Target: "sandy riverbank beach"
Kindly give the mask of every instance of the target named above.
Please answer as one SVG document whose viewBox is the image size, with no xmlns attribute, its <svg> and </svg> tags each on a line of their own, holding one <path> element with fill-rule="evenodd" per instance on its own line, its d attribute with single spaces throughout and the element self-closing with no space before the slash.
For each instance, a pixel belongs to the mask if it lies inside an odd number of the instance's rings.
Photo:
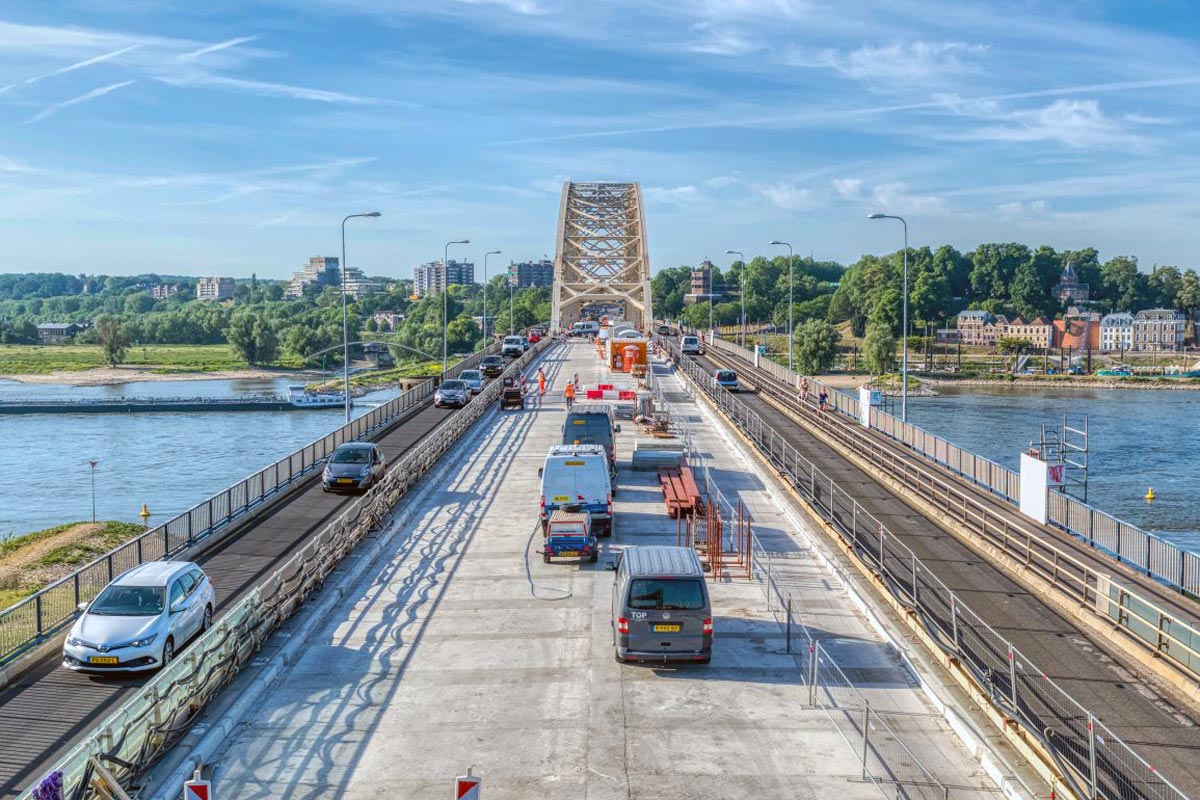
<svg viewBox="0 0 1200 800">
<path fill-rule="evenodd" d="M 305 379 L 313 374 L 300 371 L 249 368 L 233 370 L 157 373 L 151 367 L 120 366 L 115 368 L 105 367 L 68 371 L 58 371 L 41 374 L 18 374 L 0 375 L 0 379 L 32 384 L 60 384 L 76 386 L 94 386 L 115 385 L 133 382 L 160 382 L 206 380 L 271 380 L 280 378 Z"/>
</svg>

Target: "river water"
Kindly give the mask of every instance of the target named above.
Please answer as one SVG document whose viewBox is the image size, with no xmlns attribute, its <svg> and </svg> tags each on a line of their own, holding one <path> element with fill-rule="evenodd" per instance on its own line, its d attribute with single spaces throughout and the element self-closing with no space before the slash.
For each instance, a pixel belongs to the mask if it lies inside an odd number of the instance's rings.
<svg viewBox="0 0 1200 800">
<path fill-rule="evenodd" d="M 143 502 L 151 512 L 151 526 L 168 519 L 343 424 L 343 409 L 325 410 L 103 414 L 0 415 L 0 539 L 66 522 L 91 519 L 91 459 L 99 462 L 95 472 L 97 519 L 136 521 Z M 52 384 L 29 384 L 0 380 L 0 400 L 110 398 L 228 398 L 252 395 L 285 396 L 288 379 L 248 381 L 208 380 L 128 383 L 114 386 L 76 387 Z M 394 390 L 372 393 L 356 399 L 352 413 L 357 417 L 398 394 Z"/>
<path fill-rule="evenodd" d="M 1013 469 L 1018 469 L 1019 454 L 1040 439 L 1040 425 L 1061 426 L 1064 414 L 1088 415 L 1090 431 L 1089 444 L 1088 502 L 1097 508 L 1195 551 L 1200 551 L 1200 392 L 1111 389 L 1080 390 L 1076 389 L 993 387 L 939 388 L 940 397 L 909 398 L 909 422 Z M 1158 498 L 1151 503 L 1143 499 L 1150 486 Z"/>
</svg>

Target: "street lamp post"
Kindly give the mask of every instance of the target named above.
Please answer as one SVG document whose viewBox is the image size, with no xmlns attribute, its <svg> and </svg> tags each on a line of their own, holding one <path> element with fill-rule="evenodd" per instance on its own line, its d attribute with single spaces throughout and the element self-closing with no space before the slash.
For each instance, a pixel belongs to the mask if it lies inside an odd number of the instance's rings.
<svg viewBox="0 0 1200 800">
<path fill-rule="evenodd" d="M 443 378 L 448 368 L 448 289 L 449 285 L 448 247 L 455 244 L 469 244 L 471 240 L 465 239 L 447 242 L 444 248 L 443 271 L 443 312 L 442 316 L 443 336 L 443 367 L 442 372 Z"/>
<path fill-rule="evenodd" d="M 740 299 L 741 303 L 740 318 L 740 347 L 745 348 L 745 330 L 746 326 L 745 307 L 746 286 L 745 279 L 746 267 L 745 256 L 741 251 L 731 250 L 727 250 L 726 254 L 733 255 L 737 255 L 743 265 L 740 272 Z"/>
<path fill-rule="evenodd" d="M 509 335 L 513 335 L 514 328 L 513 317 L 514 310 L 513 303 L 513 289 L 514 281 L 512 273 L 511 260 L 510 263 L 510 273 L 508 278 L 509 286 L 509 309 L 510 313 L 509 322 Z"/>
<path fill-rule="evenodd" d="M 908 366 L 907 335 L 908 331 L 908 262 L 907 257 L 908 245 L 906 220 L 899 216 L 880 213 L 869 214 L 868 219 L 892 219 L 900 221 L 903 227 L 904 240 L 903 263 L 902 332 L 902 402 L 901 413 L 902 421 L 907 422 Z"/>
<path fill-rule="evenodd" d="M 95 482 L 95 471 L 98 464 L 98 460 L 88 460 L 91 468 L 91 484 L 92 506 L 92 522 L 96 523 L 96 505 Z"/>
<path fill-rule="evenodd" d="M 345 421 L 349 423 L 351 419 L 351 408 L 349 378 L 348 333 L 348 319 L 346 294 L 347 274 L 345 238 L 345 227 L 348 220 L 354 218 L 373 218 L 380 217 L 381 213 L 377 211 L 348 215 L 343 219 L 341 227 L 342 239 L 342 286 L 343 326 L 343 348 Z"/>
<path fill-rule="evenodd" d="M 501 254 L 500 250 L 489 251 L 484 254 L 483 314 L 483 350 L 488 346 L 487 324 L 488 305 L 487 300 L 488 274 L 488 256 L 495 254 Z"/>
<path fill-rule="evenodd" d="M 793 299 L 794 295 L 793 290 L 793 267 L 794 257 L 792 244 L 778 240 L 772 240 L 768 245 L 781 246 L 786 246 L 789 252 L 788 267 L 789 267 L 788 324 L 788 360 L 789 370 L 794 370 L 794 362 L 793 353 L 794 339 L 793 320 L 794 307 Z"/>
</svg>

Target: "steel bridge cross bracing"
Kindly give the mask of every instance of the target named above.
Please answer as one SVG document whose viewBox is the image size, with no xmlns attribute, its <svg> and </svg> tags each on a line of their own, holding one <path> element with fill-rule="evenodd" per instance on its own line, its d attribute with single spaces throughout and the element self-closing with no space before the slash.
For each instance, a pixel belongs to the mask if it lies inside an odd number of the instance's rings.
<svg viewBox="0 0 1200 800">
<path fill-rule="evenodd" d="M 623 306 L 625 319 L 637 327 L 646 328 L 653 319 L 650 283 L 650 270 L 646 245 L 644 215 L 639 183 L 569 183 L 564 184 L 561 200 L 555 263 L 552 320 L 554 326 L 567 326 L 580 319 L 584 307 L 594 304 Z"/>
</svg>

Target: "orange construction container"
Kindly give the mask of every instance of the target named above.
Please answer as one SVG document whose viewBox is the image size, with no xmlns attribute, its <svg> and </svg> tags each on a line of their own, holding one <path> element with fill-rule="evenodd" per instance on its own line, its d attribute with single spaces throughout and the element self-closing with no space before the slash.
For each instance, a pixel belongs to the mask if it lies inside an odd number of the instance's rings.
<svg viewBox="0 0 1200 800">
<path fill-rule="evenodd" d="M 625 372 L 631 372 L 634 365 L 640 363 L 641 349 L 636 345 L 628 345 L 623 348 L 623 359 L 622 370 Z"/>
</svg>

